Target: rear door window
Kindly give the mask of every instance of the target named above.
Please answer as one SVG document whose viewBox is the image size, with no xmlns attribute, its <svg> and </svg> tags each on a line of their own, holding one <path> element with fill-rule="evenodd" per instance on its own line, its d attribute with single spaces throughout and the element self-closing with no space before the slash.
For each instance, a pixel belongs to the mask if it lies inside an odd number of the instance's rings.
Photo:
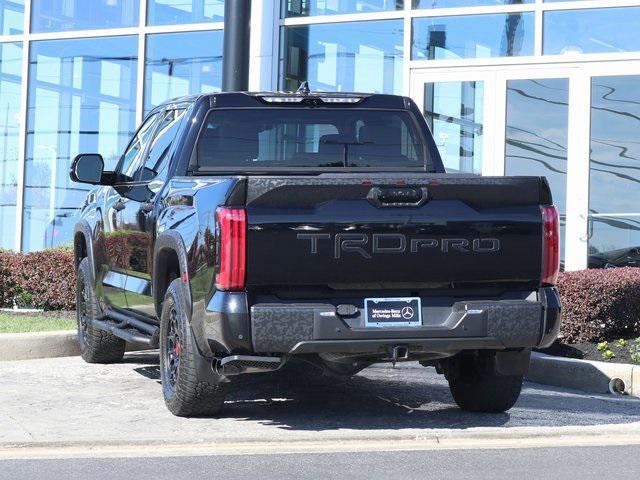
<svg viewBox="0 0 640 480">
<path fill-rule="evenodd" d="M 171 150 L 171 146 L 177 134 L 181 121 L 186 109 L 172 109 L 165 112 L 160 122 L 156 133 L 150 145 L 147 159 L 140 175 L 142 181 L 148 181 L 154 179 L 164 181 L 166 178 L 170 161 L 169 154 Z"/>
<path fill-rule="evenodd" d="M 142 156 L 151 137 L 155 129 L 156 123 L 158 119 L 158 113 L 153 113 L 146 119 L 135 134 L 121 158 L 118 166 L 117 171 L 126 178 L 131 180 L 139 168 L 142 162 Z"/>
</svg>

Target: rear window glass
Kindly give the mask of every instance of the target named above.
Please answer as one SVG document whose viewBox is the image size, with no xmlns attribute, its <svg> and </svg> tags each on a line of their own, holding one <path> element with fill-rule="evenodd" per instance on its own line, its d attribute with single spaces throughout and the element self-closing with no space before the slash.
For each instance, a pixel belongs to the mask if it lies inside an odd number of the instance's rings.
<svg viewBox="0 0 640 480">
<path fill-rule="evenodd" d="M 215 110 L 209 113 L 197 144 L 197 167 L 205 168 L 226 167 L 314 167 L 319 168 L 352 167 L 425 167 L 425 150 L 423 142 L 408 112 L 370 109 L 308 109 L 286 108 L 261 108 L 257 109 L 239 109 Z"/>
</svg>

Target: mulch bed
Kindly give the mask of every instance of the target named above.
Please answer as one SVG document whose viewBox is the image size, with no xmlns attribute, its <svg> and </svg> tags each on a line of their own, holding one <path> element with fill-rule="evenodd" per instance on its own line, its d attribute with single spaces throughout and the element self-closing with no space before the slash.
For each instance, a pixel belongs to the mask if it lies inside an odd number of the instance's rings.
<svg viewBox="0 0 640 480">
<path fill-rule="evenodd" d="M 597 343 L 562 344 L 557 342 L 547 349 L 536 349 L 541 353 L 556 356 L 581 359 L 600 361 L 605 361 L 602 356 L 602 352 L 597 349 Z M 629 348 L 634 344 L 634 340 L 628 340 L 628 345 L 622 348 L 618 347 L 614 341 L 609 342 L 609 348 L 616 356 L 607 362 L 611 363 L 620 363 L 633 364 Z"/>
</svg>

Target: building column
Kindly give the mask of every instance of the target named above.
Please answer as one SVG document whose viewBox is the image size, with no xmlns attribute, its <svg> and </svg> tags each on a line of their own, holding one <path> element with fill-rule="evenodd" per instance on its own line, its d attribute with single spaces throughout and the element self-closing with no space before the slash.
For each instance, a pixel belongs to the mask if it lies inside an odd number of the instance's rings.
<svg viewBox="0 0 640 480">
<path fill-rule="evenodd" d="M 277 79 L 280 37 L 279 32 L 280 0 L 260 0 L 252 2 L 251 9 L 251 33 L 249 53 L 249 75 L 248 90 L 253 91 L 273 91 L 279 88 Z"/>
</svg>

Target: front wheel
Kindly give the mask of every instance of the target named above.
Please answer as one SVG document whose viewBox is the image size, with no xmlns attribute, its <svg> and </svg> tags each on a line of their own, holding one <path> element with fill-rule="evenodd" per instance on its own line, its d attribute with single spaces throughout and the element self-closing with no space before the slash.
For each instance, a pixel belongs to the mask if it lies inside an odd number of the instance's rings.
<svg viewBox="0 0 640 480">
<path fill-rule="evenodd" d="M 202 361 L 189 326 L 189 313 L 187 307 L 186 288 L 181 279 L 174 279 L 169 286 L 163 304 L 160 325 L 160 363 L 161 379 L 165 403 L 170 411 L 177 416 L 206 416 L 218 414 L 223 406 L 226 393 L 226 387 L 221 378 L 214 375 L 204 375 L 197 365 Z"/>
<path fill-rule="evenodd" d="M 80 263 L 77 270 L 76 291 L 76 309 L 79 345 L 82 358 L 89 363 L 112 363 L 122 360 L 125 350 L 126 342 L 120 338 L 107 331 L 98 329 L 93 326 L 93 322 L 100 314 L 100 308 L 91 280 L 91 268 L 88 258 L 83 258 Z"/>
<path fill-rule="evenodd" d="M 446 375 L 453 398 L 460 408 L 471 412 L 498 413 L 505 412 L 513 407 L 519 398 L 523 382 L 523 375 L 499 375 L 494 369 L 488 368 L 487 363 L 477 358 L 466 358 L 458 364 L 458 368 L 453 369 Z"/>
</svg>

